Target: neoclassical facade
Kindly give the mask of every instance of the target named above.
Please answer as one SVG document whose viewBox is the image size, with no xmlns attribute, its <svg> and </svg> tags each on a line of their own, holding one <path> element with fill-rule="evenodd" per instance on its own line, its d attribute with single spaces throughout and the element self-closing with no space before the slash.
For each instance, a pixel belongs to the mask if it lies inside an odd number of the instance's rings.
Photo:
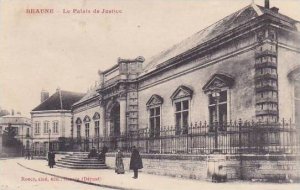
<svg viewBox="0 0 300 190">
<path fill-rule="evenodd" d="M 150 130 L 150 136 L 159 136 L 159 132 L 163 126 L 174 126 L 178 135 L 188 133 L 185 127 L 194 122 L 224 123 L 240 119 L 259 122 L 276 122 L 284 118 L 294 123 L 300 123 L 299 111 L 300 35 L 300 22 L 280 13 L 278 8 L 274 7 L 270 8 L 267 2 L 264 7 L 252 3 L 199 32 L 148 60 L 140 56 L 134 59 L 118 59 L 118 63 L 108 70 L 99 71 L 100 82 L 88 95 L 72 106 L 73 118 L 72 136 L 79 138 L 99 137 L 101 142 L 101 137 L 120 136 L 127 133 L 146 129 Z"/>
</svg>

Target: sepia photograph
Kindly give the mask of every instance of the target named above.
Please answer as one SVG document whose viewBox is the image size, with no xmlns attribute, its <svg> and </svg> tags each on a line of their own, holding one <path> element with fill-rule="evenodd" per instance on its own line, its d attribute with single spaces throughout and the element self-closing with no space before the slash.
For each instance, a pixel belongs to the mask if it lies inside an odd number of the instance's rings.
<svg viewBox="0 0 300 190">
<path fill-rule="evenodd" d="M 86 190 L 102 189 L 107 190 L 200 190 L 300 190 L 300 0 L 103 0 L 0 0 L 0 190 L 67 190 L 71 189 Z"/>
</svg>

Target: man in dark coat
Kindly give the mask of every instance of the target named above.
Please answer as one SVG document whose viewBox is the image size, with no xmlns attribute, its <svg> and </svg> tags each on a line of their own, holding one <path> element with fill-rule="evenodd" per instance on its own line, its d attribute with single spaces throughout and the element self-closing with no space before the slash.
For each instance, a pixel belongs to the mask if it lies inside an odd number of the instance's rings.
<svg viewBox="0 0 300 190">
<path fill-rule="evenodd" d="M 134 171 L 134 177 L 132 178 L 137 179 L 138 177 L 138 169 L 142 169 L 143 167 L 142 160 L 138 150 L 137 150 L 135 146 L 133 146 L 132 151 L 130 162 L 130 169 Z"/>
<path fill-rule="evenodd" d="M 53 151 L 51 154 L 51 167 L 52 169 L 55 164 L 56 164 L 55 159 L 55 153 Z"/>
<path fill-rule="evenodd" d="M 48 152 L 48 164 L 50 168 L 54 168 L 53 167 L 55 164 L 55 153 L 53 152 Z"/>
<path fill-rule="evenodd" d="M 108 152 L 108 148 L 104 145 L 104 146 L 101 151 L 99 155 L 99 159 L 102 159 L 105 164 L 106 162 L 106 153 Z"/>
<path fill-rule="evenodd" d="M 51 152 L 49 150 L 47 157 L 48 155 L 48 165 L 51 169 Z"/>
</svg>

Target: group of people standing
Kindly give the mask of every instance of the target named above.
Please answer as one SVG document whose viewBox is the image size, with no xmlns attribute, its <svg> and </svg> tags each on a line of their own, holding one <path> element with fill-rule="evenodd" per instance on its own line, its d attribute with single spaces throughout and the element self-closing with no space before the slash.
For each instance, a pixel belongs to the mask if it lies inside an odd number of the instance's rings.
<svg viewBox="0 0 300 190">
<path fill-rule="evenodd" d="M 143 165 L 141 157 L 139 153 L 139 152 L 135 146 L 133 146 L 130 160 L 130 164 L 129 169 L 134 171 L 134 175 L 133 178 L 136 179 L 138 178 L 138 170 L 143 168 Z M 123 154 L 120 149 L 119 149 L 116 154 L 115 167 L 115 172 L 118 174 L 123 174 L 125 173 L 123 159 Z"/>
<path fill-rule="evenodd" d="M 49 151 L 48 154 L 48 165 L 50 168 L 54 168 L 53 167 L 55 164 L 55 153 L 51 151 Z"/>
<path fill-rule="evenodd" d="M 138 178 L 138 170 L 143 168 L 143 165 L 141 157 L 139 153 L 139 152 L 135 146 L 133 146 L 131 155 L 129 169 L 134 171 L 134 175 L 133 178 L 136 179 Z M 124 174 L 125 172 L 123 158 L 124 156 L 120 149 L 119 149 L 116 154 L 115 165 L 115 172 L 118 174 Z M 103 159 L 105 163 L 105 154 L 107 153 L 108 149 L 107 147 L 103 147 L 103 149 L 98 156 L 97 153 L 96 149 L 93 148 L 88 155 L 88 158 L 98 157 L 98 159 Z M 55 153 L 51 151 L 49 151 L 48 154 L 48 166 L 52 169 L 55 164 Z"/>
</svg>

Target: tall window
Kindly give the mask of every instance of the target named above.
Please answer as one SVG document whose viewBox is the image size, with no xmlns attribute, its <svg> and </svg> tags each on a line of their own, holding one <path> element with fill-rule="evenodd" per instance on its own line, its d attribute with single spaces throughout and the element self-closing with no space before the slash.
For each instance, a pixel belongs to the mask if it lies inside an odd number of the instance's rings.
<svg viewBox="0 0 300 190">
<path fill-rule="evenodd" d="M 95 129 L 95 137 L 99 137 L 100 135 L 99 127 L 100 125 L 99 118 L 100 120 L 100 114 L 96 112 L 93 117 L 94 122 L 95 126 L 94 131 Z"/>
<path fill-rule="evenodd" d="M 228 93 L 231 87 L 232 88 L 234 84 L 235 80 L 232 76 L 225 74 L 217 73 L 212 76 L 202 88 L 205 93 L 207 93 L 209 101 L 208 103 L 209 117 L 209 122 L 212 123 L 216 122 L 225 124 L 227 121 L 227 115 L 230 113 L 227 113 L 227 107 L 231 105 L 227 105 L 227 101 L 229 93 Z"/>
<path fill-rule="evenodd" d="M 88 138 L 89 138 L 90 134 L 90 127 L 89 129 L 90 125 L 90 122 L 91 120 L 89 116 L 85 116 L 84 120 L 83 121 L 85 124 L 85 137 Z"/>
<path fill-rule="evenodd" d="M 99 137 L 99 121 L 95 121 L 95 137 Z"/>
<path fill-rule="evenodd" d="M 221 123 L 226 123 L 227 121 L 227 91 L 220 91 L 222 92 L 213 93 L 209 94 L 209 109 L 210 123 L 218 122 Z M 218 113 L 217 115 L 217 111 L 218 109 Z"/>
<path fill-rule="evenodd" d="M 81 124 L 77 124 L 77 138 L 79 139 L 81 136 Z"/>
<path fill-rule="evenodd" d="M 44 131 L 42 132 L 47 133 L 49 132 L 49 123 L 50 122 L 46 121 L 44 123 L 44 129 L 43 127 Z"/>
<path fill-rule="evenodd" d="M 85 123 L 85 134 L 86 138 L 89 138 L 89 131 L 90 133 L 89 128 L 89 123 Z"/>
<path fill-rule="evenodd" d="M 175 119 L 176 135 L 183 134 L 187 134 L 188 130 L 189 112 L 189 100 L 185 100 L 181 101 L 175 102 Z"/>
<path fill-rule="evenodd" d="M 180 85 L 172 95 L 171 97 L 174 107 L 175 105 L 174 111 L 175 109 L 175 130 L 176 128 L 175 134 L 177 135 L 184 134 L 188 134 L 188 130 L 190 105 L 190 100 L 192 99 L 193 91 L 192 89 L 186 86 L 182 85 Z"/>
<path fill-rule="evenodd" d="M 34 130 L 35 134 L 40 134 L 40 122 L 35 122 L 35 132 Z"/>
<path fill-rule="evenodd" d="M 81 126 L 82 122 L 80 118 L 77 118 L 75 122 L 76 124 L 76 134 L 78 135 L 76 135 L 79 140 L 81 136 Z"/>
<path fill-rule="evenodd" d="M 152 137 L 158 137 L 160 136 L 161 124 L 161 107 L 163 103 L 163 98 L 160 96 L 156 94 L 155 94 L 153 95 L 152 95 L 146 104 L 147 107 L 149 112 L 149 136 Z"/>
<path fill-rule="evenodd" d="M 58 121 L 54 121 L 53 124 L 53 133 L 59 134 L 57 133 L 59 133 L 58 130 Z"/>
<path fill-rule="evenodd" d="M 160 106 L 156 107 L 150 108 L 150 114 L 149 118 L 150 128 L 150 137 L 159 137 L 160 135 L 160 119 L 161 121 L 160 116 L 161 118 L 160 113 Z"/>
</svg>

